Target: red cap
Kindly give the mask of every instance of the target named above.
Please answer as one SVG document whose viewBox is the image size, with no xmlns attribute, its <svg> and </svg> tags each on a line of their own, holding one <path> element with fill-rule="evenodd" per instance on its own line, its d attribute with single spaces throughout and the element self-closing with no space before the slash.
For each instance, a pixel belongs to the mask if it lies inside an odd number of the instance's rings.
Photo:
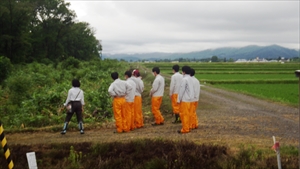
<svg viewBox="0 0 300 169">
<path fill-rule="evenodd" d="M 137 75 L 139 73 L 138 69 L 134 69 L 136 70 L 133 70 L 132 74 L 135 75 Z"/>
</svg>

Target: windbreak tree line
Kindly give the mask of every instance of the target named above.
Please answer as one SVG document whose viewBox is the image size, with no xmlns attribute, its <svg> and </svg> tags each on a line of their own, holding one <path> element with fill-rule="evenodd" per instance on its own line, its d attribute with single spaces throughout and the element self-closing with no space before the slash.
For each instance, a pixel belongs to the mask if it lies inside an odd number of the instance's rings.
<svg viewBox="0 0 300 169">
<path fill-rule="evenodd" d="M 99 57 L 99 50 L 103 50 L 99 41 L 94 37 L 95 31 L 90 27 L 89 23 L 76 21 L 76 13 L 69 9 L 70 3 L 65 3 L 64 0 L 0 0 L 0 55 L 9 58 L 12 63 L 29 63 L 34 61 L 46 63 L 50 61 L 59 62 L 71 56 L 80 60 L 90 60 Z"/>
</svg>

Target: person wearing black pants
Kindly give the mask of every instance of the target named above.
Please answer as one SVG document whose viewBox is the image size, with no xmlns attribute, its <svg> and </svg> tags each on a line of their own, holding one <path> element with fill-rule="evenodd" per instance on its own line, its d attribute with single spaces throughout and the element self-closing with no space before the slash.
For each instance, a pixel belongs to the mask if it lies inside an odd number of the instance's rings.
<svg viewBox="0 0 300 169">
<path fill-rule="evenodd" d="M 65 103 L 64 102 L 64 106 L 66 106 L 69 104 L 71 104 L 71 109 L 67 113 L 64 124 L 63 129 L 61 132 L 61 134 L 66 134 L 67 129 L 69 122 L 71 119 L 74 113 L 76 113 L 77 120 L 79 127 L 80 133 L 83 134 L 84 134 L 83 121 L 82 115 L 84 103 L 84 94 L 83 90 L 80 89 L 80 84 L 79 80 L 75 79 L 73 79 L 72 82 L 72 86 L 73 86 L 68 92 L 68 96 Z"/>
</svg>

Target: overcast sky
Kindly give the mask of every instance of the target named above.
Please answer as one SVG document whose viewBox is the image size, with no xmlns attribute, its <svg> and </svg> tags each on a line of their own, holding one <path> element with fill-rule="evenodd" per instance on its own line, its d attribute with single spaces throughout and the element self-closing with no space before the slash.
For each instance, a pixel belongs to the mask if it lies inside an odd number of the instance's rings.
<svg viewBox="0 0 300 169">
<path fill-rule="evenodd" d="M 88 22 L 95 31 L 96 38 L 102 41 L 103 49 L 103 53 L 137 53 L 160 52 L 189 52 L 222 47 L 240 47 L 250 45 L 256 45 L 263 46 L 275 44 L 292 49 L 299 49 L 299 0 L 289 1 L 282 0 L 278 1 L 215 1 L 94 1 L 65 0 L 71 3 L 70 9 L 76 12 L 78 21 Z"/>
</svg>

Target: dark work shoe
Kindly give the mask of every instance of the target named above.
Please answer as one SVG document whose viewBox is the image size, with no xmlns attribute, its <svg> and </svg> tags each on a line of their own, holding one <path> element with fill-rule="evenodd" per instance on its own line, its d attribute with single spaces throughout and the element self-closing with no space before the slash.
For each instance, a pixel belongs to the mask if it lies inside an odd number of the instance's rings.
<svg viewBox="0 0 300 169">
<path fill-rule="evenodd" d="M 173 124 L 178 123 L 179 119 L 179 115 L 177 114 L 175 114 L 175 120 L 172 122 Z"/>
<path fill-rule="evenodd" d="M 163 122 L 158 125 L 164 125 L 164 122 Z"/>
<path fill-rule="evenodd" d="M 66 134 L 66 130 L 62 130 L 61 133 L 62 135 Z"/>
<path fill-rule="evenodd" d="M 84 134 L 84 131 L 82 130 L 80 130 L 80 134 Z"/>
</svg>

